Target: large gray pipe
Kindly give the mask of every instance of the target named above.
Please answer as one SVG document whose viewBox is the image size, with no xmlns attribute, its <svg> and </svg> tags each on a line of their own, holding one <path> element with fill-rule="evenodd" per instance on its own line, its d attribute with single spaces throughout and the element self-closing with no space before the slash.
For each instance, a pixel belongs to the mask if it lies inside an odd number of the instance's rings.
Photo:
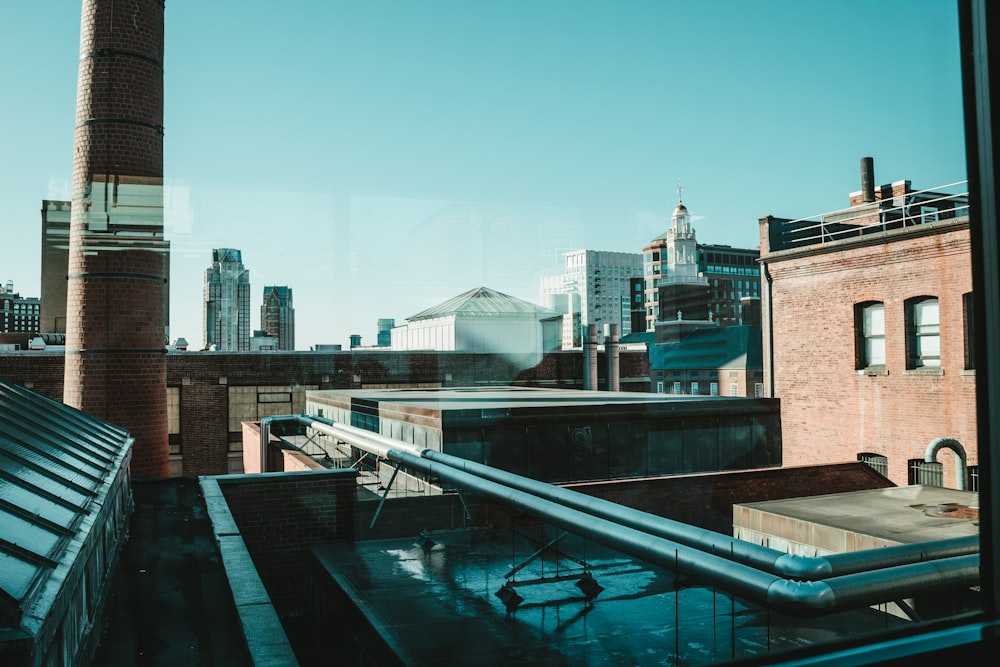
<svg viewBox="0 0 1000 667">
<path fill-rule="evenodd" d="M 583 382 L 582 389 L 587 390 L 598 390 L 597 339 L 597 328 L 596 324 L 589 324 L 585 327 L 583 343 Z"/>
<path fill-rule="evenodd" d="M 700 584 L 721 589 L 741 598 L 785 613 L 818 615 L 906 598 L 918 591 L 922 594 L 973 586 L 979 582 L 979 555 L 962 556 L 834 577 L 820 581 L 797 581 L 765 572 L 747 565 L 594 516 L 536 496 L 400 450 L 391 449 L 386 452 L 388 459 L 460 487 L 472 490 L 507 506 L 521 510 L 582 537 L 640 559 L 691 577 Z"/>
<path fill-rule="evenodd" d="M 809 558 L 796 556 L 614 503 L 471 461 L 400 441 L 354 427 L 302 416 L 300 422 L 382 457 L 402 462 L 404 453 L 407 461 L 424 461 L 420 466 L 408 466 L 422 471 L 428 463 L 438 464 L 433 473 L 466 489 L 481 490 L 477 486 L 448 479 L 443 471 L 450 470 L 466 475 L 465 480 L 476 479 L 550 503 L 651 536 L 671 541 L 707 555 L 724 555 L 727 562 L 735 562 L 790 580 L 828 580 L 850 575 L 886 570 L 924 563 L 928 561 L 947 561 L 953 565 L 960 562 L 956 558 L 972 557 L 978 562 L 979 539 L 975 535 L 932 542 L 909 544 Z M 566 528 L 577 532 L 587 524 L 585 520 L 580 526 Z"/>
<path fill-rule="evenodd" d="M 925 451 L 925 462 L 936 463 L 937 454 L 941 448 L 951 448 L 955 455 L 956 477 L 956 489 L 965 491 L 966 483 L 967 469 L 966 464 L 967 456 L 964 448 L 958 440 L 953 438 L 939 437 L 931 441 Z"/>
<path fill-rule="evenodd" d="M 605 353 L 607 368 L 606 374 L 607 378 L 607 387 L 608 391 L 616 392 L 620 390 L 620 373 L 619 369 L 620 361 L 619 334 L 619 325 L 615 323 L 606 325 L 605 346 Z"/>
</svg>

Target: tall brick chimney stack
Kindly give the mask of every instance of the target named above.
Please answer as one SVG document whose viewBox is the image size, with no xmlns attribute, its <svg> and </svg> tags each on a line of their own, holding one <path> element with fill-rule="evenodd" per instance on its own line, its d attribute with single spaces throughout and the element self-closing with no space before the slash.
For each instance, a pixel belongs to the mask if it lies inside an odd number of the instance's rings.
<svg viewBox="0 0 1000 667">
<path fill-rule="evenodd" d="M 127 429 L 135 439 L 131 469 L 133 477 L 160 477 L 168 475 L 166 388 L 166 280 L 170 247 L 163 237 L 163 100 L 164 0 L 83 0 L 67 292 L 67 332 L 64 395 L 65 403 Z"/>
</svg>

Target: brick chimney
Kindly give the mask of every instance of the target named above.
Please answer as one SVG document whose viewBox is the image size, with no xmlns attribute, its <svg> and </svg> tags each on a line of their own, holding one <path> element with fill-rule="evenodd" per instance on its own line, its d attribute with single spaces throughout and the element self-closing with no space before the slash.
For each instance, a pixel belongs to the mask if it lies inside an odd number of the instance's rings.
<svg viewBox="0 0 1000 667">
<path fill-rule="evenodd" d="M 166 284 L 169 245 L 163 240 L 163 94 L 164 0 L 83 0 L 82 12 L 67 294 L 67 331 L 64 394 L 65 403 L 127 429 L 135 439 L 131 469 L 133 477 L 160 477 L 168 475 L 166 387 Z"/>
</svg>

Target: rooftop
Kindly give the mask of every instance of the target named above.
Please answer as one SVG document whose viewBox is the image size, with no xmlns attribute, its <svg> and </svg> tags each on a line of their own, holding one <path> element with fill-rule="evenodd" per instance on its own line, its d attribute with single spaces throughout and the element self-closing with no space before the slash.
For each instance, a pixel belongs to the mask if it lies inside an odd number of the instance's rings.
<svg viewBox="0 0 1000 667">
<path fill-rule="evenodd" d="M 408 665 L 476 664 L 481 665 L 657 665 L 681 663 L 694 666 L 762 655 L 824 641 L 850 637 L 902 623 L 867 609 L 844 613 L 818 622 L 789 617 L 740 602 L 723 593 L 678 580 L 673 573 L 571 535 L 536 528 L 515 530 L 472 530 L 432 533 L 432 545 L 407 538 L 315 547 L 311 550 L 318 566 L 317 584 L 329 597 L 345 591 L 367 622 L 383 633 L 383 641 Z M 506 581 L 523 601 L 510 612 L 497 594 Z M 577 584 L 586 570 L 601 589 L 590 598 L 586 584 Z M 542 556 L 528 560 L 541 549 Z"/>
</svg>

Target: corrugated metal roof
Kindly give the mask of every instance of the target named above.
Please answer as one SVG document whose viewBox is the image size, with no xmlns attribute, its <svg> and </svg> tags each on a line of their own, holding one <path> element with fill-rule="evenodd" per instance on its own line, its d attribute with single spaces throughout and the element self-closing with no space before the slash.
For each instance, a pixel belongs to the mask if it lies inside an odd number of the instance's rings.
<svg viewBox="0 0 1000 667">
<path fill-rule="evenodd" d="M 541 306 L 499 292 L 486 287 L 480 287 L 463 293 L 436 306 L 427 309 L 407 318 L 409 322 L 458 315 L 474 317 L 492 317 L 508 315 L 537 315 L 540 319 L 557 316 L 555 312 Z"/>
<path fill-rule="evenodd" d="M 102 488 L 110 483 L 126 460 L 133 440 L 126 431 L 14 384 L 0 380 L 0 626 L 14 624 L 45 580 L 63 560 L 75 558 L 73 546 L 88 515 L 96 512 L 103 497 Z"/>
</svg>

